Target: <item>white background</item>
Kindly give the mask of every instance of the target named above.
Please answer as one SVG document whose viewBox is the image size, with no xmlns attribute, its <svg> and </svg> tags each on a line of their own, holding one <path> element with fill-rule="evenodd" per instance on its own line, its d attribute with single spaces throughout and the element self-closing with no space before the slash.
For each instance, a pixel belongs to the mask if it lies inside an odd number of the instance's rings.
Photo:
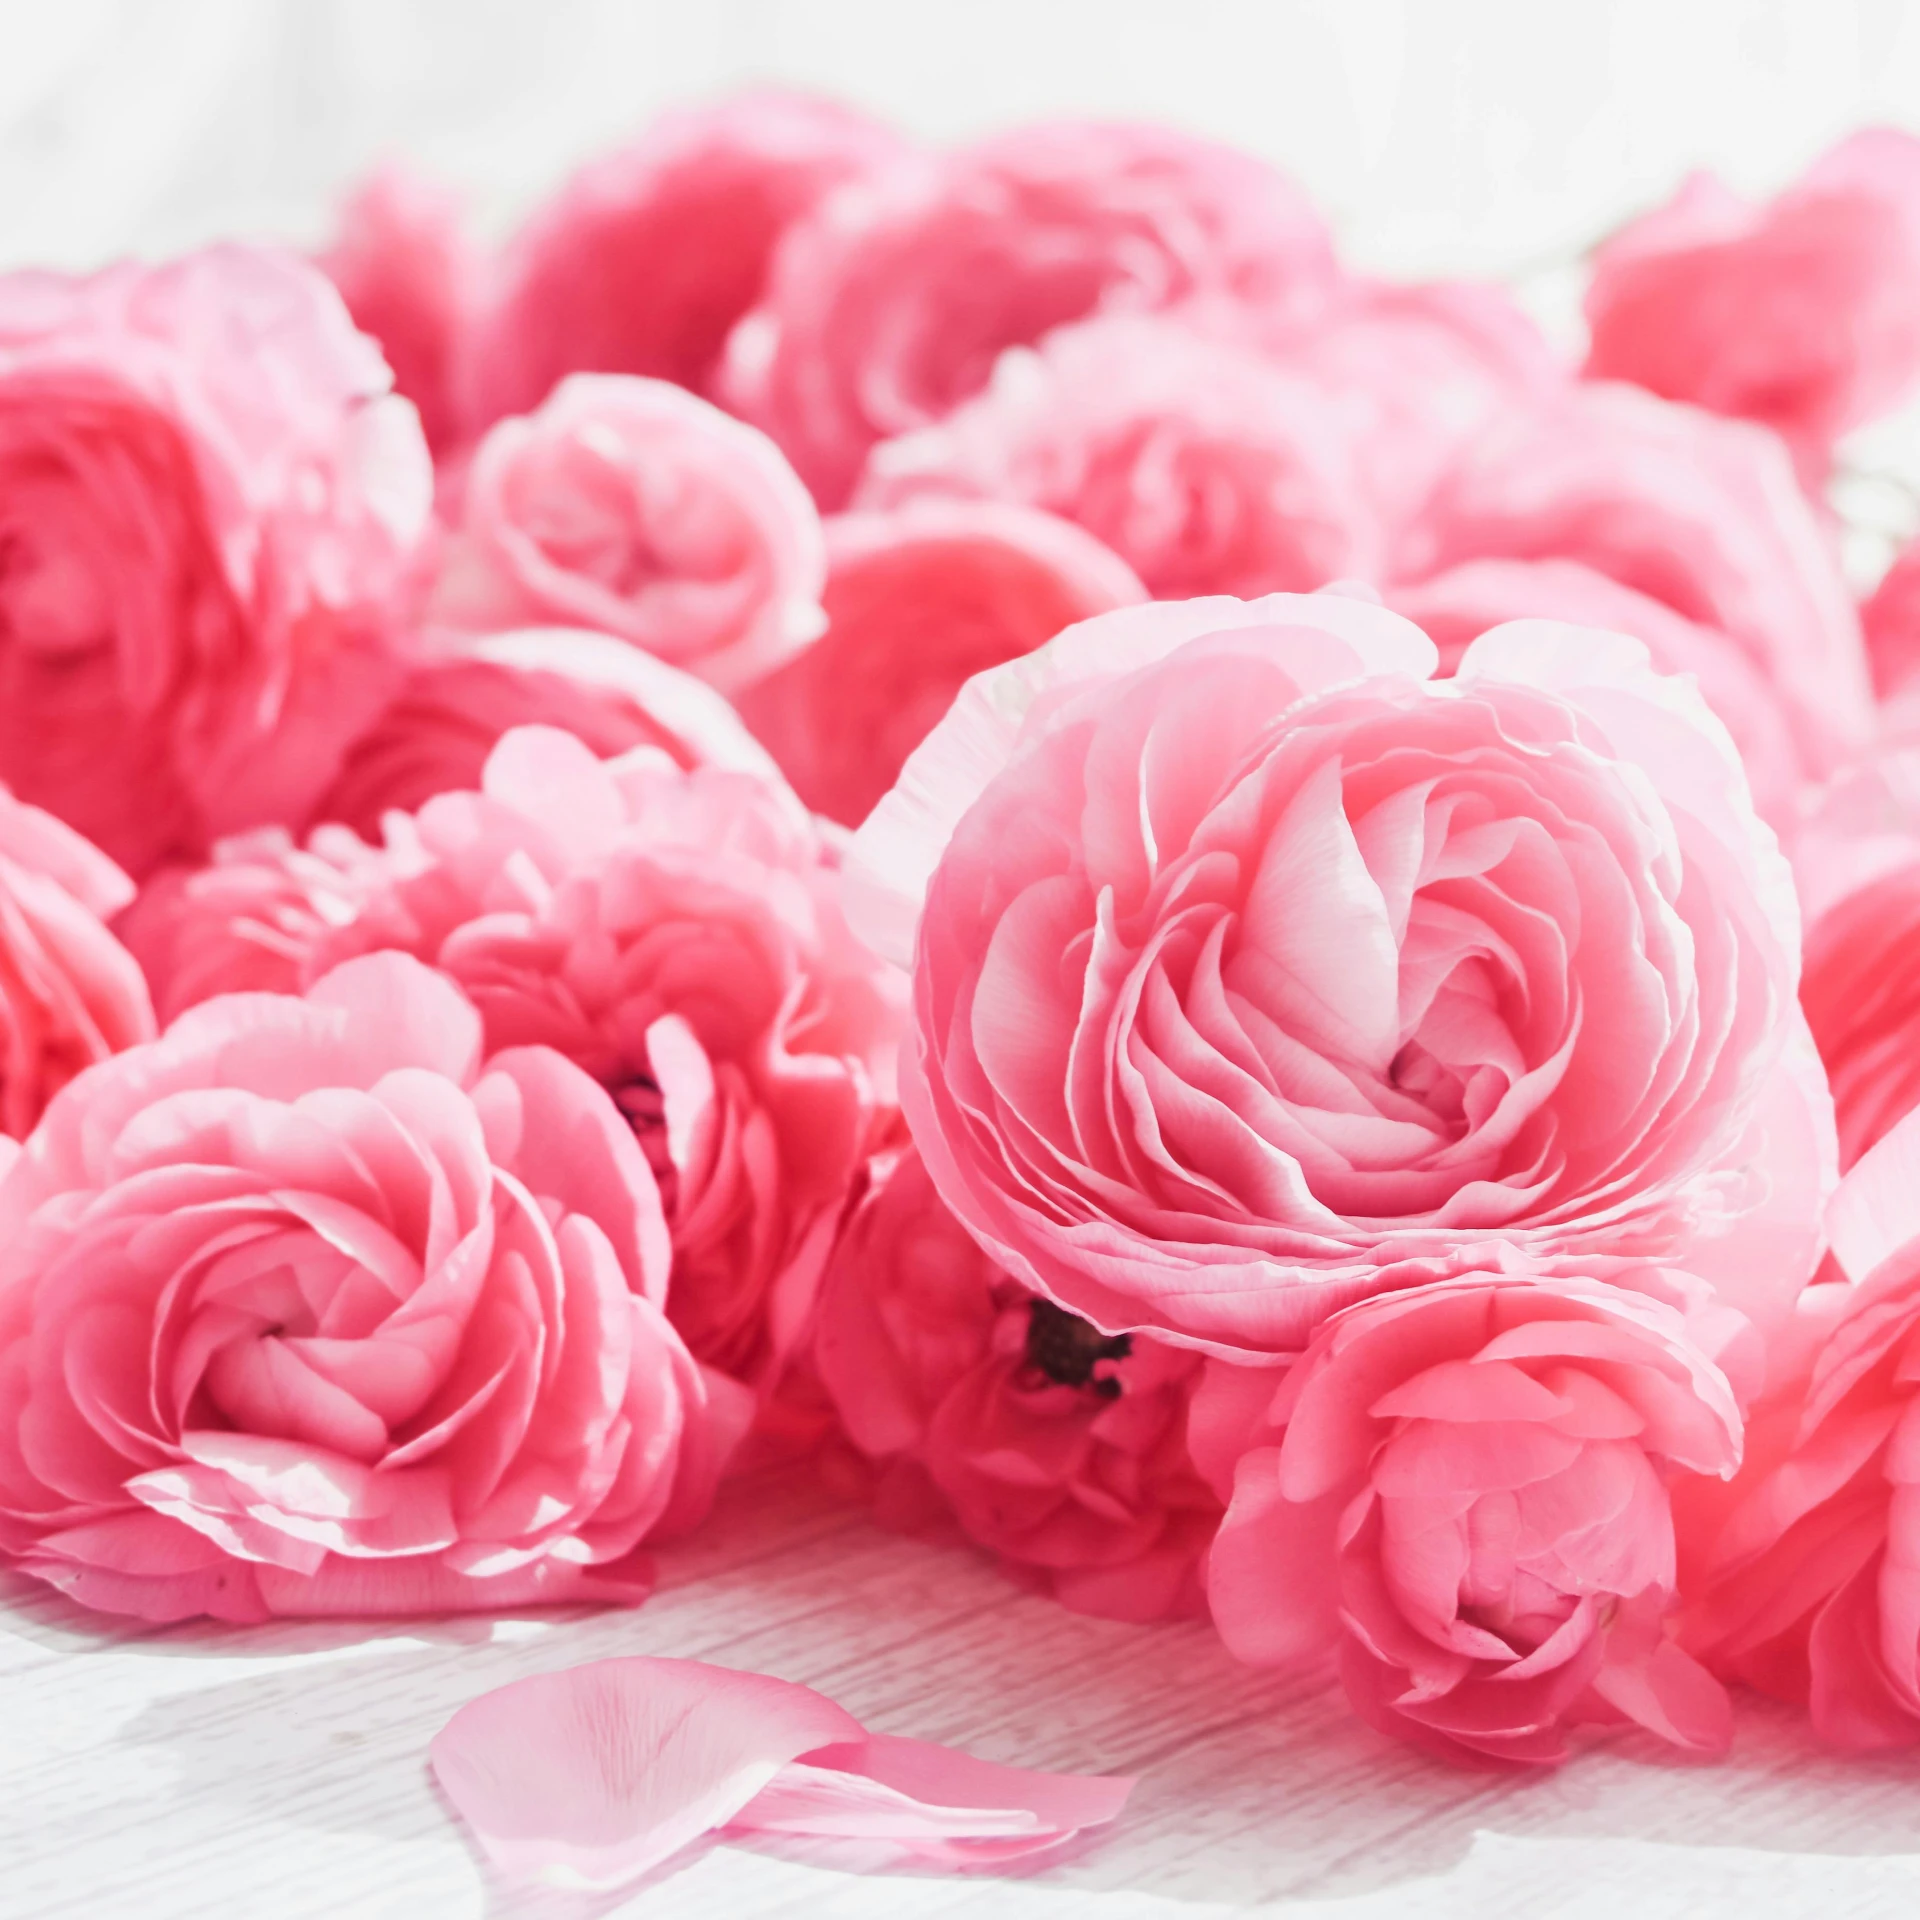
<svg viewBox="0 0 1920 1920">
<path fill-rule="evenodd" d="M 1168 1920 L 1270 1906 L 1331 1920 L 1437 1917 L 1910 1915 L 1920 1899 L 1920 1759 L 1843 1763 L 1816 1754 L 1790 1716 L 1750 1705 L 1727 1767 L 1691 1769 L 1617 1743 L 1542 1781 L 1515 1784 L 1433 1768 L 1355 1728 L 1332 1695 L 1236 1672 L 1203 1631 L 1089 1624 L 1015 1593 L 971 1557 L 890 1540 L 808 1493 L 739 1493 L 710 1535 L 670 1564 L 671 1587 L 636 1614 L 387 1632 L 335 1626 L 114 1636 L 56 1601 L 0 1579 L 0 1914 L 241 1920 L 298 1914 L 568 1920 L 634 1915 L 991 1915 L 996 1920 Z M 0 0 L 0 264 L 91 265 L 125 250 L 156 254 L 223 232 L 317 243 L 337 188 L 376 159 L 401 152 L 470 189 L 484 227 L 497 232 L 576 160 L 636 127 L 655 106 L 763 78 L 833 89 L 927 137 L 956 137 L 1050 110 L 1157 115 L 1271 155 L 1320 199 L 1355 264 L 1386 272 L 1505 274 L 1565 318 L 1580 249 L 1699 163 L 1765 190 L 1851 126 L 1876 118 L 1920 128 L 1920 4 L 1765 0 L 965 0 L 539 0 Z M 953 1739 L 1029 1765 L 1140 1771 L 1144 1782 L 1123 1825 L 1077 1859 L 1011 1882 L 848 1877 L 730 1847 L 628 1901 L 568 1902 L 489 1884 L 424 1777 L 425 1742 L 463 1698 L 526 1671 L 632 1650 L 697 1654 L 822 1685 L 885 1730 Z"/>
</svg>

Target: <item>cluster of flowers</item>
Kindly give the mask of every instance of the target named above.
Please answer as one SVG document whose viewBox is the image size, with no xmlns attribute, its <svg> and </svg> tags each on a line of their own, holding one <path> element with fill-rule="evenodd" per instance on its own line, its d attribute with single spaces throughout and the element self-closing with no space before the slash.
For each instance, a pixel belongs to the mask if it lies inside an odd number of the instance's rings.
<svg viewBox="0 0 1920 1920">
<path fill-rule="evenodd" d="M 1861 134 L 1765 206 L 1700 180 L 1594 256 L 1587 365 L 1567 365 L 1497 289 L 1360 280 L 1292 187 L 1256 160 L 1165 130 L 1058 123 L 929 153 L 835 106 L 762 94 L 674 117 L 581 174 L 496 251 L 479 248 L 445 195 L 399 173 L 373 180 L 318 261 L 242 246 L 85 277 L 0 276 L 0 1552 L 86 1604 L 152 1621 L 482 1608 L 644 1596 L 649 1546 L 698 1521 L 724 1472 L 800 1453 L 902 1526 L 960 1534 L 1068 1606 L 1136 1620 L 1199 1614 L 1248 1662 L 1339 1661 L 1369 1721 L 1457 1759 L 1549 1762 L 1582 1722 L 1628 1722 L 1694 1751 L 1726 1744 L 1730 1679 L 1806 1702 L 1823 1737 L 1858 1748 L 1920 1737 L 1920 1178 L 1920 550 L 1857 607 L 1823 496 L 1837 438 L 1920 383 L 1920 141 Z"/>
</svg>

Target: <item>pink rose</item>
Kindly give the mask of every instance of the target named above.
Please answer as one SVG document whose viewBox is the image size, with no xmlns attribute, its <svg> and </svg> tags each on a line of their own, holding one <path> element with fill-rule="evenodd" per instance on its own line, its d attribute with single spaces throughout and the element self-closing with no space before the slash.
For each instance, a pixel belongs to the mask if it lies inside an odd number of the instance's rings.
<svg viewBox="0 0 1920 1920">
<path fill-rule="evenodd" d="M 137 873 L 164 856 L 263 820 L 300 817 L 330 777 L 340 749 L 384 699 L 410 609 L 430 507 L 431 470 L 412 408 L 387 394 L 388 371 L 317 270 L 276 253 L 224 246 L 155 268 L 124 264 L 83 280 L 36 272 L 0 276 L 0 774 L 24 800 L 51 809 Z"/>
<path fill-rule="evenodd" d="M 1104 1337 L 1088 1323 L 1027 1292 L 992 1264 L 943 1205 L 911 1150 L 894 1164 L 847 1224 L 823 1289 L 813 1357 L 851 1441 L 884 1470 L 882 1508 L 911 1499 L 914 1481 L 929 1487 L 968 1537 L 998 1554 L 1013 1571 L 1078 1611 L 1138 1620 L 1205 1611 L 1199 1570 L 1222 1508 L 1189 1461 L 1185 1440 L 1188 1400 L 1200 1366 L 1194 1356 L 1146 1337 Z"/>
<path fill-rule="evenodd" d="M 561 377 L 579 370 L 639 374 L 707 392 L 732 324 L 759 299 L 772 251 L 785 230 L 835 187 L 899 158 L 906 150 L 893 133 L 836 102 L 766 90 L 661 116 L 640 140 L 585 165 L 510 241 L 499 265 L 476 361 L 475 426 L 538 407 Z"/>
<path fill-rule="evenodd" d="M 1920 1118 L 1910 1114 L 1856 1162 L 1835 1196 L 1827 1218 L 1835 1254 L 1852 1286 L 1821 1287 L 1827 1329 L 1800 1391 L 1782 1404 L 1770 1443 L 1755 1447 L 1734 1491 L 1740 1495 L 1711 1549 L 1709 1575 L 1689 1623 L 1692 1643 L 1719 1671 L 1810 1707 L 1816 1733 L 1836 1746 L 1858 1751 L 1920 1742 L 1920 1423 L 1920 1210 Z"/>
<path fill-rule="evenodd" d="M 857 504 L 876 508 L 941 494 L 1016 501 L 1076 522 L 1119 553 L 1157 599 L 1311 589 L 1337 577 L 1377 575 L 1382 557 L 1379 530 L 1362 495 L 1342 414 L 1313 384 L 1283 372 L 1251 349 L 1192 329 L 1173 316 L 1121 313 L 1054 331 L 1038 349 L 1006 352 L 986 389 L 938 423 L 875 448 L 856 495 Z"/>
<path fill-rule="evenodd" d="M 133 896 L 132 883 L 108 858 L 53 816 L 18 801 L 0 787 L 0 1134 L 24 1139 L 53 1095 L 86 1066 L 153 1036 L 155 1016 L 138 963 L 103 924 Z"/>
<path fill-rule="evenodd" d="M 908 755 L 945 712 L 970 675 L 1025 653 L 1081 619 L 1147 597 L 1126 564 L 1087 533 L 1049 514 L 999 502 L 928 499 L 896 511 L 836 515 L 825 522 L 828 572 L 822 603 L 828 623 L 824 637 L 743 694 L 740 709 L 808 806 L 848 826 L 857 824 L 893 783 Z"/>
<path fill-rule="evenodd" d="M 1452 1760 L 1483 1764 L 1548 1764 L 1563 1758 L 1571 1724 L 1627 1720 L 1684 1749 L 1720 1753 L 1731 1736 L 1726 1694 L 1670 1637 L 1677 1550 L 1668 1486 L 1680 1474 L 1731 1476 L 1741 1458 L 1742 1424 L 1733 1389 L 1713 1356 L 1737 1330 L 1737 1316 L 1590 1282 L 1468 1273 L 1442 1284 L 1359 1303 L 1329 1320 L 1281 1383 L 1270 1416 L 1279 1438 L 1244 1455 L 1209 1566 L 1212 1613 L 1230 1652 L 1257 1665 L 1306 1664 L 1337 1648 L 1348 1696 L 1369 1725 Z M 1650 1275 L 1648 1285 L 1685 1286 L 1686 1276 Z"/>
<path fill-rule="evenodd" d="M 389 814 L 377 851 L 338 827 L 313 836 L 304 850 L 258 843 L 231 849 L 203 877 L 175 884 L 129 932 L 170 1002 L 238 980 L 304 985 L 347 955 L 396 947 L 437 965 L 460 983 L 485 1019 L 488 1049 L 553 1046 L 611 1091 L 658 1176 L 674 1247 L 673 1320 L 698 1357 L 770 1391 L 804 1330 L 831 1241 L 890 1112 L 900 992 L 897 976 L 854 939 L 839 914 L 837 854 L 790 792 L 756 775 L 712 767 L 680 768 L 661 751 L 641 747 L 604 764 L 578 739 L 542 726 L 511 730 L 490 753 L 479 790 L 438 794 L 415 815 Z"/>
<path fill-rule="evenodd" d="M 481 268 L 478 252 L 466 232 L 459 198 L 436 184 L 396 166 L 375 172 L 346 199 L 337 213 L 335 238 L 317 262 L 339 291 L 356 326 L 376 341 L 393 373 L 394 390 L 415 404 L 430 448 L 444 456 L 467 436 L 462 383 L 476 320 Z"/>
<path fill-rule="evenodd" d="M 1025 127 L 950 154 L 899 165 L 828 200 L 790 233 L 776 256 L 765 297 L 732 338 L 722 385 L 739 409 L 773 433 L 825 509 L 844 504 L 871 445 L 940 419 L 983 387 L 1004 348 L 1037 343 L 1055 327 L 1112 309 L 1156 309 L 1207 296 L 1242 300 L 1273 313 L 1309 314 L 1329 295 L 1337 275 L 1325 228 L 1289 182 L 1252 157 L 1163 128 L 1062 121 Z"/>
<path fill-rule="evenodd" d="M 1760 671 L 1749 652 L 1722 632 L 1681 615 L 1667 605 L 1576 560 L 1548 559 L 1520 560 L 1473 560 L 1430 578 L 1389 588 L 1388 603 L 1422 627 L 1437 644 L 1443 673 L 1454 669 L 1472 638 L 1508 620 L 1537 617 L 1624 633 L 1644 642 L 1658 671 L 1694 674 L 1709 706 L 1732 734 L 1761 815 L 1778 828 L 1790 821 L 1804 788 L 1821 770 L 1803 762 L 1788 706 L 1779 687 Z"/>
<path fill-rule="evenodd" d="M 1745 652 L 1759 675 L 1776 688 L 1805 766 L 1830 771 L 1867 740 L 1872 726 L 1871 701 L 1858 619 L 1839 569 L 1836 545 L 1801 493 L 1776 440 L 1759 428 L 1680 406 L 1627 386 L 1588 384 L 1548 396 L 1503 418 L 1447 477 L 1422 521 L 1404 541 L 1393 572 L 1400 581 L 1418 581 L 1475 558 L 1574 560 L 1725 636 Z"/>
<path fill-rule="evenodd" d="M 705 1379 L 663 1317 L 669 1257 L 658 1197 L 642 1156 L 605 1093 L 548 1049 L 519 1048 L 480 1066 L 480 1019 L 449 984 L 402 955 L 342 966 L 302 998 L 249 995 L 207 1002 L 154 1041 L 91 1068 L 60 1095 L 0 1186 L 0 1544 L 27 1570 L 91 1606 L 159 1621 L 205 1614 L 236 1621 L 303 1613 L 403 1613 L 638 1596 L 648 1583 L 638 1544 L 701 1511 L 739 1422 L 738 1389 Z"/>
<path fill-rule="evenodd" d="M 1874 686 L 1885 699 L 1910 691 L 1920 675 L 1920 540 L 1914 540 L 1899 553 L 1861 609 L 1861 619 Z"/>
<path fill-rule="evenodd" d="M 1479 638 L 1444 682 L 1427 636 L 1379 606 L 1327 594 L 1155 605 L 1101 616 L 971 683 L 855 838 L 848 908 L 880 952 L 913 957 L 913 1025 L 902 1063 L 902 1105 L 934 1182 L 970 1231 L 1017 1279 L 1109 1332 L 1145 1329 L 1222 1351 L 1293 1352 L 1327 1312 L 1378 1291 L 1484 1261 L 1493 1245 L 1584 1265 L 1632 1256 L 1703 1263 L 1759 1318 L 1779 1312 L 1811 1271 L 1833 1122 L 1794 1004 L 1799 924 L 1791 881 L 1725 738 L 1687 682 L 1654 675 L 1637 641 L 1546 622 L 1517 622 Z"/>
<path fill-rule="evenodd" d="M 570 625 L 613 634 L 731 692 L 772 669 L 818 635 L 825 561 L 818 519 L 806 492 L 766 436 L 675 386 L 638 377 L 582 374 L 566 377 L 536 414 L 501 421 L 485 435 L 466 474 L 461 520 L 435 594 L 435 616 L 450 626 L 483 632 L 532 625 Z"/>
<path fill-rule="evenodd" d="M 1585 305 L 1592 338 L 1586 371 L 1594 377 L 1632 380 L 1665 396 L 1761 422 L 1783 434 L 1809 482 L 1825 476 L 1835 436 L 1897 404 L 1920 375 L 1920 140 L 1889 128 L 1856 133 L 1814 165 L 1796 185 L 1769 204 L 1754 206 L 1708 174 L 1693 174 L 1666 206 L 1630 224 L 1597 251 Z"/>
<path fill-rule="evenodd" d="M 630 645 L 590 632 L 547 628 L 459 638 L 424 653 L 376 722 L 349 747 L 334 782 L 313 808 L 313 820 L 343 822 L 364 838 L 376 838 L 387 810 L 414 811 L 435 793 L 478 786 L 487 755 L 501 735 L 517 724 L 543 724 L 574 734 L 603 759 L 640 745 L 658 747 L 682 766 L 711 765 L 768 775 L 774 766 L 726 700 L 707 685 Z"/>
</svg>

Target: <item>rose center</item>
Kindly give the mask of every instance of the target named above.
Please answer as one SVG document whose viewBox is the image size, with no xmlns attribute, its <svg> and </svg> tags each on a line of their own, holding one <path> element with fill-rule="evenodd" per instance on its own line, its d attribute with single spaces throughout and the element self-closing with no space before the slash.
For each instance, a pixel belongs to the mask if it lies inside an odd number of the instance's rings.
<svg viewBox="0 0 1920 1920">
<path fill-rule="evenodd" d="M 1028 1366 L 1055 1384 L 1089 1389 L 1101 1398 L 1118 1398 L 1121 1388 L 1117 1378 L 1094 1371 L 1101 1363 L 1123 1361 L 1131 1352 L 1131 1335 L 1104 1335 L 1090 1323 L 1046 1300 L 1036 1299 L 1030 1303 L 1024 1358 Z"/>
</svg>

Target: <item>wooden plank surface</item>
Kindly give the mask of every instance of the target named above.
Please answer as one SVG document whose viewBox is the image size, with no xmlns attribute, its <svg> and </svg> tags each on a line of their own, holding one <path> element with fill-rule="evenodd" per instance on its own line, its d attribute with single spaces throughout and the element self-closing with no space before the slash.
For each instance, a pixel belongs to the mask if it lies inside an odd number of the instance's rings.
<svg viewBox="0 0 1920 1920">
<path fill-rule="evenodd" d="M 720 1920 L 918 1915 L 1030 1920 L 1169 1920 L 1256 1909 L 1378 1920 L 1408 1915 L 1514 1916 L 1893 1915 L 1920 1910 L 1920 1759 L 1840 1762 L 1815 1750 L 1789 1715 L 1749 1702 L 1734 1759 L 1717 1769 L 1672 1763 L 1635 1738 L 1610 1739 L 1552 1777 L 1519 1780 L 1451 1771 L 1398 1749 L 1352 1723 L 1335 1691 L 1238 1669 L 1200 1627 L 1136 1628 L 1081 1619 L 1013 1588 L 970 1553 L 894 1538 L 805 1484 L 775 1477 L 733 1489 L 703 1536 L 663 1558 L 663 1589 L 638 1611 L 388 1628 L 303 1622 L 240 1632 L 198 1626 L 127 1636 L 17 1578 L 0 1588 L 0 1914 L 96 1920 L 241 1920 L 298 1915 L 491 1920 L 601 1920 L 617 1914 Z M 1123 1822 L 1069 1856 L 1009 1878 L 850 1873 L 817 1857 L 727 1845 L 636 1893 L 597 1899 L 506 1887 L 482 1870 L 425 1773 L 426 1742 L 464 1700 L 518 1675 L 623 1652 L 671 1653 L 759 1669 L 820 1687 L 878 1729 L 946 1740 L 1019 1764 L 1142 1776 Z"/>
</svg>

